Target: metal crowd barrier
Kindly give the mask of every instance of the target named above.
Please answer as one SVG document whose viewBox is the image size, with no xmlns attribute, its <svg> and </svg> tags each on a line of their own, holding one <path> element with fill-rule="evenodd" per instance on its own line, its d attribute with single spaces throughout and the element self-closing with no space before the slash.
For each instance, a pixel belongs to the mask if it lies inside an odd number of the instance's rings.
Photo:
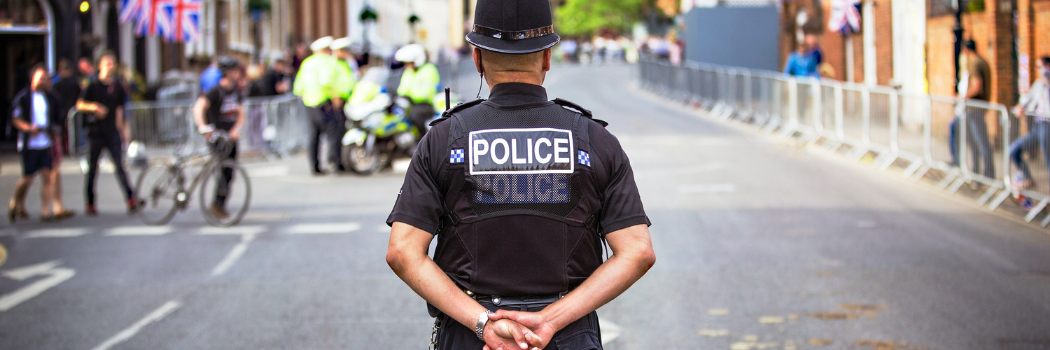
<svg viewBox="0 0 1050 350">
<path fill-rule="evenodd" d="M 273 97 L 245 99 L 246 118 L 237 151 L 246 156 L 259 155 L 267 157 L 283 157 L 306 147 L 309 140 L 309 123 L 304 106 L 299 98 L 289 94 Z M 125 108 L 125 121 L 129 129 L 131 141 L 136 141 L 144 145 L 150 158 L 171 157 L 176 151 L 187 154 L 206 151 L 207 145 L 202 135 L 198 133 L 193 121 L 193 106 L 196 100 L 186 99 L 165 101 L 131 102 Z M 88 153 L 87 129 L 84 123 L 85 114 L 73 109 L 68 120 L 72 155 L 83 156 Z"/>
<path fill-rule="evenodd" d="M 1012 196 L 1027 209 L 1026 221 L 1033 221 L 1050 207 L 1050 120 L 1037 121 L 1032 118 L 1015 118 L 1003 105 L 936 95 L 903 93 L 893 88 L 787 76 L 780 73 L 690 62 L 678 67 L 663 61 L 641 60 L 639 64 L 640 86 L 645 89 L 707 110 L 714 118 L 751 123 L 766 130 L 838 151 L 842 150 L 855 160 L 867 159 L 884 171 L 897 164 L 903 177 L 916 181 L 927 179 L 935 181 L 940 188 L 954 194 L 968 184 L 978 195 L 978 203 L 994 211 Z M 1050 225 L 1050 214 L 1041 221 L 1044 227 Z"/>
</svg>

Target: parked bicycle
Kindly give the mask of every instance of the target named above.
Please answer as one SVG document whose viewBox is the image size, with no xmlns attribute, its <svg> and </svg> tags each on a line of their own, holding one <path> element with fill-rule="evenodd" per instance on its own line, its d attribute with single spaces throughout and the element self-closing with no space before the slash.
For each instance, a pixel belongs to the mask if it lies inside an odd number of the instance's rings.
<svg viewBox="0 0 1050 350">
<path fill-rule="evenodd" d="M 235 161 L 217 156 L 231 153 L 234 142 L 226 132 L 216 131 L 211 134 L 212 151 L 205 154 L 182 155 L 177 147 L 173 159 L 170 163 L 152 165 L 141 173 L 135 187 L 135 197 L 141 199 L 142 205 L 138 213 L 141 219 L 148 225 L 164 225 L 172 219 L 176 212 L 185 210 L 188 206 L 194 191 L 200 186 L 200 206 L 206 220 L 211 225 L 225 227 L 235 225 L 242 219 L 248 210 L 251 197 L 250 179 L 245 169 Z M 187 176 L 189 169 L 199 167 L 199 171 L 192 179 Z M 228 184 L 224 186 L 224 179 L 228 179 Z M 187 179 L 191 181 L 187 187 Z"/>
</svg>

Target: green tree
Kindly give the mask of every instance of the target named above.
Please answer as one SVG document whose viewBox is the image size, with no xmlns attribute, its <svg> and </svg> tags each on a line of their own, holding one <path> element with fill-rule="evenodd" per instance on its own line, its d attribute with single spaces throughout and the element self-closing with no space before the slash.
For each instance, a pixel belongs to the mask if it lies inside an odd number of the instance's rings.
<svg viewBox="0 0 1050 350">
<path fill-rule="evenodd" d="M 622 32 L 627 32 L 632 24 L 646 19 L 652 14 L 660 13 L 656 8 L 657 0 L 568 0 L 555 10 L 557 31 L 564 35 L 570 36 L 594 34 L 601 30 L 612 30 Z"/>
</svg>

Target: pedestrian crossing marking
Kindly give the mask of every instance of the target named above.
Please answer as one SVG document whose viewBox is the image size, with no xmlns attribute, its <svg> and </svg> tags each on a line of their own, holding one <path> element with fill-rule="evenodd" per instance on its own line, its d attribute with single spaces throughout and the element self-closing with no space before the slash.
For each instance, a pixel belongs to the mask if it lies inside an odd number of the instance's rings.
<svg viewBox="0 0 1050 350">
<path fill-rule="evenodd" d="M 52 229 L 42 229 L 30 231 L 26 236 L 26 238 L 66 238 L 77 237 L 89 234 L 90 230 L 83 228 L 56 228 Z"/>
<path fill-rule="evenodd" d="M 167 234 L 173 231 L 172 227 L 168 226 L 128 226 L 126 227 L 118 227 L 107 230 L 105 236 L 158 236 Z"/>
<path fill-rule="evenodd" d="M 361 229 L 361 224 L 354 222 L 349 223 L 334 223 L 312 224 L 299 224 L 288 227 L 286 232 L 289 234 L 335 234 L 350 233 Z"/>
</svg>

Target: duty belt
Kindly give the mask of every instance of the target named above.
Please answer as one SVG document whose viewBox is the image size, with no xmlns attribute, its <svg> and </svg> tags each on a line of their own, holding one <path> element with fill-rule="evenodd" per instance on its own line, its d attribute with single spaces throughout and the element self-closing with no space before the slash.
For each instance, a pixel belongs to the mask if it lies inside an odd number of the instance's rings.
<svg viewBox="0 0 1050 350">
<path fill-rule="evenodd" d="M 568 292 L 563 292 L 558 294 L 542 295 L 518 296 L 481 295 L 476 294 L 468 291 L 467 294 L 477 301 L 480 302 L 489 303 L 496 306 L 524 306 L 542 304 L 550 304 L 559 300 L 565 296 Z"/>
</svg>

